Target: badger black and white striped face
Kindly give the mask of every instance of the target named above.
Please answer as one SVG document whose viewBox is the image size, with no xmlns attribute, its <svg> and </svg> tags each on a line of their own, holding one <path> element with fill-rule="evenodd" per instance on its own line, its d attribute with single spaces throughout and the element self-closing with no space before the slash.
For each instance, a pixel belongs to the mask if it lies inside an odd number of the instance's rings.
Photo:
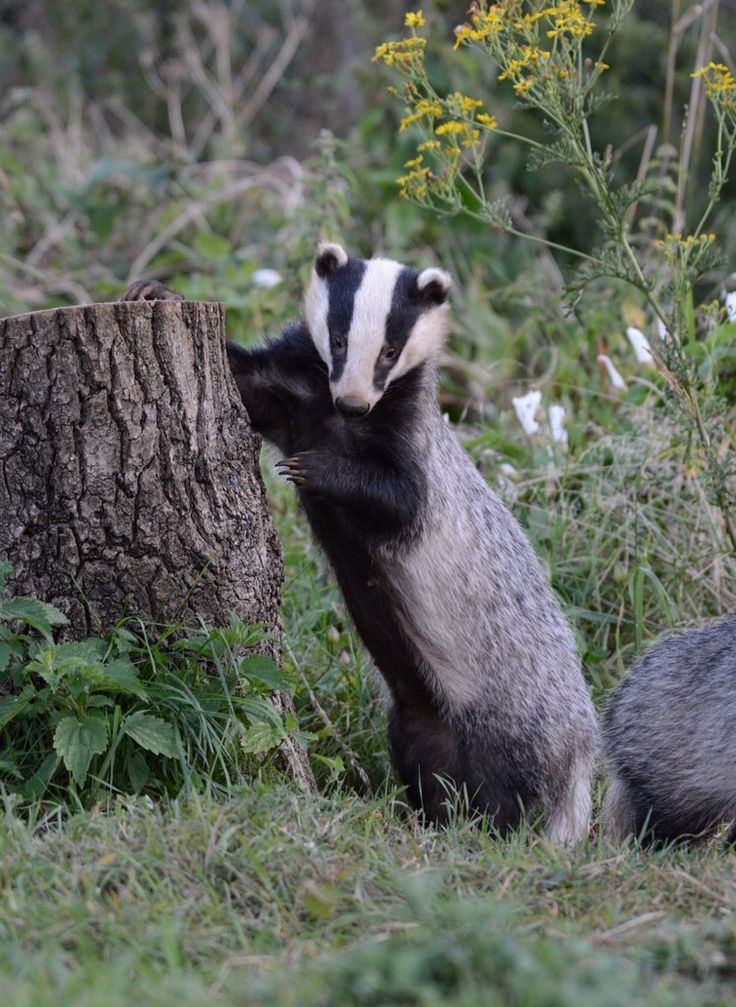
<svg viewBox="0 0 736 1007">
<path fill-rule="evenodd" d="M 380 258 L 365 260 L 350 257 L 339 244 L 325 243 L 320 245 L 305 298 L 304 313 L 306 323 L 316 347 L 329 369 L 330 388 L 336 408 L 346 415 L 364 415 L 373 408 L 391 382 L 438 353 L 447 335 L 449 275 L 441 269 L 431 268 L 418 272 L 392 260 Z"/>
</svg>

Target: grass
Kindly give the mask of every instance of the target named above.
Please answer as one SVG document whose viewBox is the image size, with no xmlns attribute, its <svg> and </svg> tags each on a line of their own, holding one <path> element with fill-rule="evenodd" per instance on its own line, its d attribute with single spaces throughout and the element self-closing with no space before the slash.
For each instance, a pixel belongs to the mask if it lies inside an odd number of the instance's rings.
<svg viewBox="0 0 736 1007">
<path fill-rule="evenodd" d="M 159 801 L 122 799 L 71 817 L 24 813 L 7 798 L 0 834 L 0 970 L 4 974 L 3 1003 L 11 1007 L 103 1007 L 214 1003 L 266 1007 L 368 1005 L 486 1005 L 544 1007 L 732 1004 L 736 995 L 736 862 L 716 841 L 704 847 L 653 852 L 609 846 L 598 834 L 576 850 L 559 849 L 531 830 L 502 841 L 460 818 L 445 831 L 422 828 L 407 814 L 394 787 L 386 748 L 384 706 L 329 573 L 296 513 L 292 494 L 272 478 L 266 462 L 265 471 L 286 553 L 287 580 L 283 609 L 286 672 L 294 684 L 301 727 L 316 736 L 310 745 L 321 794 L 307 797 L 274 782 Z M 598 580 L 601 593 L 618 590 L 624 605 L 624 626 L 601 622 L 608 633 L 589 642 L 588 673 L 597 692 L 616 674 L 616 641 L 656 625 L 669 604 L 675 619 L 687 617 L 687 609 L 671 584 L 645 596 L 629 589 L 628 528 L 615 514 L 633 498 L 611 488 L 626 475 L 601 466 L 596 508 L 583 520 L 570 518 L 571 499 L 581 491 L 572 471 L 569 490 L 553 493 L 547 503 L 560 533 L 536 539 L 573 618 L 597 569 L 621 563 L 628 574 L 619 583 L 609 570 Z M 651 478 L 637 506 L 671 523 L 663 481 Z M 516 509 L 533 530 L 528 512 L 543 505 L 522 483 Z M 653 569 L 665 569 L 672 543 L 659 552 L 652 532 L 646 554 Z M 701 542 L 684 559 L 700 556 Z"/>
<path fill-rule="evenodd" d="M 227 1005 L 450 1004 L 558 1005 L 723 1004 L 734 1002 L 736 954 L 732 913 L 736 866 L 715 847 L 650 855 L 594 843 L 573 851 L 555 848 L 538 836 L 519 835 L 502 842 L 464 822 L 442 832 L 416 828 L 390 796 L 367 803 L 348 793 L 309 799 L 284 788 L 266 788 L 241 794 L 224 804 L 205 795 L 155 808 L 143 801 L 119 804 L 112 813 L 86 812 L 60 828 L 53 822 L 22 822 L 7 805 L 0 843 L 0 966 L 4 974 L 3 1002 L 9 1006 L 38 1005 L 196 1004 L 204 998 Z"/>
</svg>

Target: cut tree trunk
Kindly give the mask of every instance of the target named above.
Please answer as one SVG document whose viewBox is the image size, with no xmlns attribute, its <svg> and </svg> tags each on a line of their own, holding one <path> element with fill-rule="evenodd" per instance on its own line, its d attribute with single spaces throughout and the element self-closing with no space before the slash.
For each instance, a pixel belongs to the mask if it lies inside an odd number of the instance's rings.
<svg viewBox="0 0 736 1007">
<path fill-rule="evenodd" d="M 258 467 L 260 440 L 253 432 L 229 371 L 224 344 L 224 309 L 215 303 L 160 301 L 101 304 L 41 311 L 0 320 L 0 558 L 13 564 L 9 590 L 53 603 L 70 619 L 65 635 L 77 638 L 101 631 L 127 614 L 160 624 L 205 622 L 224 626 L 233 612 L 245 623 L 260 623 L 272 635 L 271 650 L 278 657 L 278 607 L 282 577 L 282 557 Z M 292 772 L 302 786 L 312 787 L 313 778 L 304 754 L 295 745 L 287 754 Z"/>
</svg>

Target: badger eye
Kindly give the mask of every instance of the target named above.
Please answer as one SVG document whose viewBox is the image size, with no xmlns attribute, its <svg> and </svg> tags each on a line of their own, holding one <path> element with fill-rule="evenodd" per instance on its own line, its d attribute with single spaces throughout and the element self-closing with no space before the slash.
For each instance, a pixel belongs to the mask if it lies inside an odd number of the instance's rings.
<svg viewBox="0 0 736 1007">
<path fill-rule="evenodd" d="M 346 341 L 344 337 L 340 335 L 335 335 L 332 340 L 333 346 L 336 350 L 341 350 L 346 346 Z"/>
<path fill-rule="evenodd" d="M 390 361 L 395 359 L 397 355 L 397 352 L 395 348 L 389 346 L 384 348 L 383 352 L 383 356 L 384 360 Z"/>
</svg>

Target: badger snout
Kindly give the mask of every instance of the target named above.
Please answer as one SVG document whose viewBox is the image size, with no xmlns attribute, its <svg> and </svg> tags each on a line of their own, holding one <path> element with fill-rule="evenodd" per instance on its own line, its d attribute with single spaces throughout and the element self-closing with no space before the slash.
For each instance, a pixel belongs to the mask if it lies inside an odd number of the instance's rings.
<svg viewBox="0 0 736 1007">
<path fill-rule="evenodd" d="M 371 405 L 366 399 L 356 395 L 338 396 L 335 400 L 335 407 L 342 415 L 356 417 L 365 415 L 370 411 Z"/>
</svg>

